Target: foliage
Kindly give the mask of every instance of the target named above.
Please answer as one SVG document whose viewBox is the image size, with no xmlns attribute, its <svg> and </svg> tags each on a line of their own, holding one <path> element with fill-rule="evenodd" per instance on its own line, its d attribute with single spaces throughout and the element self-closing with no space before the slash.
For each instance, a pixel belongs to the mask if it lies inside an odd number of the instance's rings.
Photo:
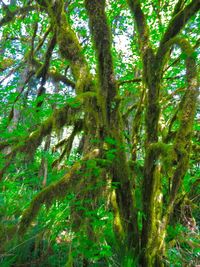
<svg viewBox="0 0 200 267">
<path fill-rule="evenodd" d="M 199 126 L 198 94 L 199 84 L 198 72 L 199 66 L 199 1 L 119 0 L 39 0 L 33 1 L 0 1 L 0 169 L 0 265 L 5 267 L 14 266 L 121 266 L 125 267 L 140 266 L 196 266 L 200 260 L 200 246 L 199 233 L 200 229 Z"/>
</svg>

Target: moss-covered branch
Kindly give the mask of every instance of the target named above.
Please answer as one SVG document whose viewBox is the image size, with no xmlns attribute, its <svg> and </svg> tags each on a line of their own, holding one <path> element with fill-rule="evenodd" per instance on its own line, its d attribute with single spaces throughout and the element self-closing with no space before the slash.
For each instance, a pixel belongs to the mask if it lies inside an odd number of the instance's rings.
<svg viewBox="0 0 200 267">
<path fill-rule="evenodd" d="M 46 81 L 48 70 L 49 70 L 50 62 L 52 55 L 54 49 L 56 45 L 56 34 L 55 34 L 51 37 L 53 38 L 50 38 L 45 55 L 44 62 L 40 69 L 37 72 L 37 77 L 40 78 L 41 76 L 42 80 L 42 84 L 44 85 Z"/>
<path fill-rule="evenodd" d="M 137 155 L 137 146 L 139 142 L 139 135 L 138 137 L 139 130 L 141 126 L 141 121 L 144 108 L 145 94 L 145 90 L 143 89 L 141 93 L 140 99 L 138 104 L 137 107 L 133 121 L 132 126 L 132 160 L 135 161 L 136 161 Z"/>
<path fill-rule="evenodd" d="M 132 13 L 134 17 L 138 33 L 139 37 L 139 41 L 141 48 L 141 49 L 145 54 L 145 50 L 150 46 L 149 35 L 149 30 L 148 26 L 146 22 L 146 19 L 141 7 L 140 2 L 139 0 L 127 0 L 129 6 Z"/>
<path fill-rule="evenodd" d="M 16 18 L 17 15 L 23 15 L 27 13 L 36 9 L 36 6 L 25 6 L 20 8 L 19 8 L 13 11 L 11 11 L 7 8 L 6 14 L 0 21 L 0 27 L 1 27 L 6 24 L 12 21 Z"/>
<path fill-rule="evenodd" d="M 80 110 L 81 106 L 85 104 L 85 101 L 88 101 L 88 99 L 92 99 L 96 98 L 96 94 L 91 92 L 87 92 L 82 94 L 81 94 L 75 98 L 63 107 L 54 111 L 52 115 L 47 119 L 43 122 L 41 124 L 38 128 L 38 129 L 29 134 L 30 135 L 23 139 L 18 141 L 18 144 L 13 147 L 11 152 L 5 156 L 6 162 L 5 167 L 1 170 L 0 171 L 0 177 L 1 179 L 6 169 L 11 163 L 12 159 L 15 157 L 18 152 L 29 153 L 34 153 L 37 148 L 41 143 L 44 137 L 51 133 L 53 130 L 57 130 L 60 129 L 66 124 L 70 125 L 74 123 L 75 117 L 79 116 L 77 111 Z"/>
<path fill-rule="evenodd" d="M 179 187 L 179 185 L 187 170 L 186 166 L 188 165 L 189 161 L 190 139 L 191 140 L 192 127 L 196 110 L 197 100 L 199 93 L 198 86 L 199 84 L 197 80 L 197 72 L 194 58 L 193 57 L 194 53 L 189 44 L 188 41 L 181 39 L 180 45 L 182 49 L 187 55 L 187 57 L 185 61 L 186 65 L 186 78 L 187 76 L 188 87 L 184 97 L 183 107 L 179 115 L 180 117 L 180 126 L 177 133 L 175 140 L 175 151 L 176 151 L 179 164 L 178 163 L 177 169 L 172 180 L 171 202 L 173 202 L 173 198 L 174 199 Z M 183 165 L 182 169 L 179 165 Z"/>
<path fill-rule="evenodd" d="M 38 4 L 45 9 L 49 16 L 51 20 L 52 26 L 53 24 L 57 35 L 57 42 L 62 57 L 69 61 L 73 76 L 76 82 L 76 92 L 77 94 L 88 91 L 95 91 L 95 89 L 89 69 L 83 53 L 82 48 L 76 35 L 70 24 L 68 23 L 64 9 L 64 1 L 58 1 L 54 2 L 50 1 L 41 1 L 37 0 Z"/>
<path fill-rule="evenodd" d="M 60 52 L 62 56 L 70 62 L 70 66 L 72 70 L 72 72 L 76 81 L 76 90 L 77 94 L 80 93 L 88 91 L 95 91 L 94 85 L 92 79 L 88 66 L 83 54 L 81 46 L 75 33 L 72 29 L 70 25 L 68 23 L 66 19 L 66 16 L 63 10 L 61 12 L 60 19 L 57 23 L 57 40 L 59 47 Z"/>
<path fill-rule="evenodd" d="M 19 229 L 19 234 L 24 234 L 25 232 L 37 215 L 40 209 L 44 204 L 48 207 L 52 205 L 53 201 L 63 198 L 67 195 L 67 193 L 74 191 L 78 184 L 82 181 L 80 173 L 81 168 L 84 166 L 84 162 L 88 160 L 96 158 L 99 154 L 99 150 L 98 149 L 94 149 L 94 150 L 85 156 L 82 161 L 80 161 L 76 162 L 66 175 L 60 180 L 50 185 L 44 189 L 38 194 L 36 196 L 32 201 L 30 205 L 25 211 L 22 216 Z"/>
<path fill-rule="evenodd" d="M 118 86 L 121 86 L 125 84 L 134 83 L 138 83 L 142 82 L 142 77 L 140 78 L 136 78 L 129 80 L 122 80 L 117 82 Z"/>
<path fill-rule="evenodd" d="M 36 149 L 41 143 L 44 137 L 51 133 L 52 129 L 59 129 L 63 127 L 66 123 L 72 123 L 73 119 L 74 116 L 77 111 L 77 108 L 72 108 L 68 105 L 67 105 L 62 108 L 58 110 L 55 110 L 52 115 L 39 126 L 38 129 L 33 132 L 28 136 L 24 139 L 20 140 L 18 140 L 17 145 L 13 146 L 11 152 L 5 156 L 5 166 L 0 171 L 0 179 L 2 178 L 4 173 L 7 168 L 11 163 L 12 159 L 15 157 L 18 152 L 30 153 L 34 153 Z"/>
<path fill-rule="evenodd" d="M 191 17 L 200 9 L 200 5 L 199 1 L 193 0 L 191 3 L 184 8 L 183 7 L 182 9 L 183 5 L 180 0 L 179 2 L 175 8 L 172 19 L 169 23 L 167 28 L 160 42 L 160 44 L 156 54 L 156 59 L 157 75 L 161 78 L 162 78 L 164 71 L 164 66 L 169 58 L 169 53 L 171 46 L 175 43 L 174 40 L 181 30 L 186 24 Z M 176 11 L 178 12 L 176 15 Z"/>
<path fill-rule="evenodd" d="M 113 65 L 113 61 L 111 52 L 111 48 L 112 42 L 110 29 L 108 24 L 106 15 L 105 10 L 105 0 L 85 0 L 85 5 L 88 13 L 89 19 L 89 25 L 92 36 L 94 43 L 98 65 L 98 75 L 100 87 L 101 94 L 103 97 L 102 101 L 105 101 L 103 109 L 106 110 L 106 115 L 108 120 L 110 120 L 110 116 L 112 107 L 112 102 L 114 102 L 114 99 L 117 94 L 117 89 L 114 72 Z"/>
<path fill-rule="evenodd" d="M 44 34 L 44 35 L 40 41 L 39 40 L 38 44 L 33 52 L 33 54 L 36 54 L 44 44 L 46 40 L 46 39 L 51 31 L 52 31 L 52 25 L 50 25 L 50 26 L 46 31 Z"/>
<path fill-rule="evenodd" d="M 183 9 L 185 4 L 187 1 L 188 0 L 178 0 L 178 1 L 175 6 L 174 9 L 172 16 L 173 17 L 177 14 Z"/>
<path fill-rule="evenodd" d="M 69 79 L 65 76 L 56 71 L 52 70 L 48 70 L 48 71 L 47 75 L 51 78 L 52 78 L 53 81 L 58 82 L 63 82 L 64 84 L 73 88 L 75 88 L 75 83 Z M 42 63 L 35 58 L 34 57 L 31 61 L 31 62 L 37 69 L 36 71 L 41 68 L 42 68 Z"/>
<path fill-rule="evenodd" d="M 157 80 L 157 75 L 155 75 L 155 68 L 154 63 L 155 59 L 154 52 L 151 45 L 149 37 L 149 30 L 144 13 L 143 12 L 139 0 L 133 1 L 135 0 L 127 0 L 128 3 L 131 11 L 135 20 L 135 22 L 138 34 L 138 38 L 140 46 L 141 53 L 143 65 L 143 75 L 142 79 L 145 83 L 149 89 L 149 93 L 147 98 L 151 101 L 151 105 L 149 102 L 149 110 L 152 115 L 152 110 L 150 109 L 154 109 L 154 114 L 156 114 L 157 106 L 156 104 L 158 96 L 158 90 L 156 87 L 156 82 L 155 77 Z M 157 113 L 159 114 L 159 110 Z M 152 123 L 153 127 L 154 123 Z"/>
<path fill-rule="evenodd" d="M 163 47 L 166 43 L 167 42 L 176 36 L 186 24 L 191 17 L 196 13 L 197 13 L 200 8 L 200 4 L 199 0 L 194 0 L 183 9 L 180 8 L 180 11 L 174 16 L 172 18 L 164 34 L 160 43 L 160 47 L 159 47 L 158 51 L 163 49 Z"/>
<path fill-rule="evenodd" d="M 174 143 L 174 151 L 176 155 L 177 161 L 177 165 L 172 178 L 172 186 L 169 198 L 169 200 L 165 215 L 163 218 L 163 225 L 166 226 L 169 220 L 169 218 L 173 210 L 177 195 L 179 188 L 180 190 L 181 183 L 187 171 L 189 163 L 189 159 L 191 142 L 191 136 L 193 123 L 196 110 L 197 101 L 199 93 L 199 82 L 197 78 L 197 71 L 196 64 L 194 56 L 194 51 L 190 44 L 186 39 L 180 38 L 175 38 L 174 41 L 182 50 L 186 55 L 185 63 L 186 67 L 186 75 L 188 86 L 184 96 L 183 95 L 182 107 L 178 113 L 180 124 L 179 128 L 177 131 Z"/>
<path fill-rule="evenodd" d="M 71 151 L 74 139 L 78 132 L 79 133 L 83 128 L 83 121 L 79 119 L 79 120 L 74 123 L 74 127 L 69 137 L 63 140 L 56 145 L 56 148 L 61 147 L 59 146 L 65 145 L 65 146 L 59 158 L 54 161 L 52 165 L 52 167 L 54 167 L 58 165 L 62 160 L 66 155 L 67 160 L 69 156 Z"/>
</svg>

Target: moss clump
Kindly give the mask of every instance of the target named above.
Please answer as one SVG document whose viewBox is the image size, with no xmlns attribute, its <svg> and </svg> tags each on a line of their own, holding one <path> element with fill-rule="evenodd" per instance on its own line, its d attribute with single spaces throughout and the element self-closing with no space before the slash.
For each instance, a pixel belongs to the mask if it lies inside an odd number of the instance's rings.
<svg viewBox="0 0 200 267">
<path fill-rule="evenodd" d="M 117 237 L 121 242 L 124 238 L 124 231 L 121 220 L 120 215 L 119 209 L 116 198 L 116 193 L 114 190 L 111 195 L 111 203 L 113 208 L 114 214 L 114 225 L 115 231 L 117 235 Z"/>
</svg>

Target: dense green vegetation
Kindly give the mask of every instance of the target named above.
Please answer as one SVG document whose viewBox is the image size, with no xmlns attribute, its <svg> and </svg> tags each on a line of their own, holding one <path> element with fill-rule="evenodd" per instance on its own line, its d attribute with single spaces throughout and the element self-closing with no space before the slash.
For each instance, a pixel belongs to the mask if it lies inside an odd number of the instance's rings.
<svg viewBox="0 0 200 267">
<path fill-rule="evenodd" d="M 0 267 L 19 266 L 57 266 L 64 267 L 98 266 L 109 267 L 200 266 L 200 212 L 199 125 L 198 98 L 199 82 L 198 78 L 199 62 L 199 0 L 55 0 L 39 0 L 35 1 L 21 0 L 0 0 L 0 7 L 0 218 Z"/>
</svg>

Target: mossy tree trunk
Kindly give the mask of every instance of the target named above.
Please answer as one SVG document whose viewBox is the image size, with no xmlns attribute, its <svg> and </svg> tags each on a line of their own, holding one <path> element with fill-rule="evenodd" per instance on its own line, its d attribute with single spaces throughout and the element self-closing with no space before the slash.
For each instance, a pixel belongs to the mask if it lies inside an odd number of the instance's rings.
<svg viewBox="0 0 200 267">
<path fill-rule="evenodd" d="M 62 108 L 54 110 L 53 114 L 25 139 L 17 145 L 13 145 L 12 150 L 5 158 L 7 167 L 18 152 L 27 152 L 28 148 L 34 152 L 45 136 L 49 136 L 52 131 L 62 129 L 64 125 L 73 125 L 73 131 L 65 143 L 65 148 L 58 162 L 62 160 L 64 154 L 69 155 L 71 150 L 73 141 L 77 133 L 83 130 L 84 134 L 84 141 L 81 147 L 82 161 L 76 162 L 66 175 L 59 181 L 43 189 L 33 200 L 30 206 L 24 213 L 21 220 L 19 232 L 24 232 L 35 217 L 43 204 L 50 205 L 54 200 L 65 196 L 69 190 L 76 190 L 82 185 L 95 184 L 101 179 L 106 185 L 111 181 L 117 188 L 112 192 L 111 201 L 114 214 L 114 229 L 118 242 L 132 252 L 133 258 L 140 254 L 140 263 L 145 267 L 158 266 L 163 266 L 163 258 L 165 254 L 165 240 L 167 226 L 174 207 L 178 191 L 188 167 L 192 126 L 194 118 L 198 93 L 198 86 L 196 66 L 193 49 L 187 40 L 177 37 L 184 25 L 198 9 L 198 1 L 193 1 L 183 8 L 183 1 L 178 1 L 171 20 L 163 36 L 157 49 L 153 48 L 145 15 L 138 0 L 126 0 L 135 21 L 143 66 L 141 99 L 133 122 L 132 137 L 132 154 L 130 158 L 137 163 L 136 147 L 138 140 L 138 130 L 141 117 L 142 105 L 145 105 L 145 136 L 143 176 L 142 185 L 142 211 L 144 215 L 142 221 L 142 231 L 138 230 L 138 211 L 136 207 L 134 173 L 130 166 L 125 149 L 126 145 L 123 133 L 124 127 L 124 119 L 121 113 L 120 104 L 119 87 L 116 80 L 112 55 L 112 37 L 106 14 L 106 0 L 84 0 L 89 20 L 89 26 L 95 52 L 97 63 L 95 76 L 92 75 L 81 46 L 75 33 L 66 18 L 64 7 L 64 1 L 37 1 L 40 7 L 48 14 L 53 32 L 53 45 L 51 53 L 57 43 L 62 58 L 68 61 L 75 83 L 69 81 L 65 78 L 56 75 L 48 70 L 49 56 L 47 54 L 45 64 L 41 66 L 36 60 L 32 59 L 32 63 L 39 68 L 39 75 L 50 76 L 55 80 L 59 79 L 76 89 L 75 108 L 68 103 Z M 164 66 L 168 62 L 170 55 L 169 51 L 175 43 L 186 55 L 185 63 L 186 69 L 187 88 L 183 100 L 177 113 L 180 124 L 173 140 L 162 139 L 159 130 L 159 125 L 161 109 L 160 102 L 160 92 L 162 87 Z M 171 175 L 171 185 L 167 205 L 163 208 L 162 183 L 164 163 L 169 153 L 171 154 L 168 165 Z M 105 160 L 106 164 L 102 166 L 100 178 L 90 172 L 90 178 L 86 179 L 79 174 L 87 169 L 87 160 L 96 164 Z M 93 203 L 88 204 L 89 209 L 94 209 L 98 204 L 98 198 L 101 192 L 90 192 L 86 190 L 80 198 L 89 197 L 94 199 Z M 95 241 L 95 234 L 90 226 L 85 228 L 91 238 Z M 86 217 L 85 222 L 78 221 L 77 226 L 90 224 Z M 111 160 L 108 156 L 109 151 L 113 151 Z M 78 118 L 83 113 L 83 119 Z M 93 143 L 94 138 L 99 143 Z M 56 161 L 52 167 L 56 167 Z M 6 170 L 3 168 L 2 173 Z"/>
<path fill-rule="evenodd" d="M 143 211 L 144 213 L 141 240 L 141 260 L 142 266 L 164 266 L 163 257 L 165 252 L 164 241 L 166 233 L 167 222 L 172 211 L 174 203 L 181 181 L 187 170 L 189 154 L 182 151 L 178 157 L 177 152 L 182 146 L 184 151 L 186 144 L 190 143 L 191 123 L 194 118 L 194 111 L 197 99 L 197 79 L 195 61 L 191 57 L 192 53 L 190 45 L 185 43 L 182 39 L 177 42 L 187 55 L 186 63 L 188 87 L 186 95 L 191 94 L 191 96 L 185 96 L 183 107 L 179 112 L 183 114 L 180 117 L 181 125 L 176 134 L 177 137 L 174 142 L 173 149 L 177 157 L 177 165 L 175 169 L 172 188 L 167 214 L 163 210 L 162 188 L 161 184 L 162 170 L 161 162 L 164 152 L 159 143 L 159 132 L 158 132 L 160 112 L 160 90 L 162 86 L 163 71 L 165 65 L 169 58 L 169 50 L 176 40 L 176 37 L 189 18 L 198 10 L 197 3 L 198 2 L 194 1 L 183 9 L 183 4 L 180 0 L 175 7 L 172 18 L 164 34 L 157 51 L 153 50 L 150 40 L 149 31 L 145 16 L 140 5 L 140 1 L 135 1 L 129 0 L 128 2 L 131 10 L 134 16 L 136 26 L 138 31 L 138 35 L 143 63 L 143 81 L 147 91 L 146 126 L 146 140 L 143 188 Z M 189 126 L 183 131 L 183 124 Z M 180 137 L 182 135 L 187 136 L 187 140 Z M 186 105 L 190 106 L 185 111 Z M 183 133 L 185 130 L 187 134 Z M 177 138 L 179 140 L 177 145 Z"/>
<path fill-rule="evenodd" d="M 135 236 L 136 238 L 137 228 L 135 223 L 136 219 L 133 198 L 133 189 L 130 180 L 130 173 L 125 152 L 123 133 L 123 124 L 121 115 L 119 109 L 118 89 L 113 68 L 113 61 L 111 51 L 111 44 L 112 42 L 110 30 L 108 25 L 105 10 L 105 1 L 91 0 L 86 0 L 85 5 L 88 12 L 90 28 L 94 43 L 98 65 L 97 74 L 98 72 L 99 93 L 99 97 L 102 119 L 102 128 L 99 135 L 103 143 L 108 137 L 113 140 L 113 144 L 109 144 L 108 149 L 115 149 L 114 158 L 108 170 L 112 178 L 113 183 L 119 184 L 115 192 L 116 196 L 113 202 L 115 215 L 114 224 L 118 240 L 123 242 L 128 240 L 129 243 L 136 244 Z"/>
</svg>

